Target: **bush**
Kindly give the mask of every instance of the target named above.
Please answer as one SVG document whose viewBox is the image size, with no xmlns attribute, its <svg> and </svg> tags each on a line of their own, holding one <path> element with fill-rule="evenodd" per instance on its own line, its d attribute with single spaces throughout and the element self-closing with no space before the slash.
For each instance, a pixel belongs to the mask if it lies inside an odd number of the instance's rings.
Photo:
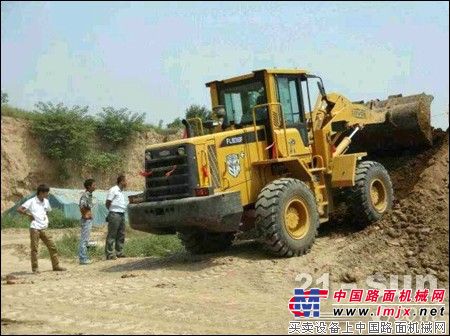
<svg viewBox="0 0 450 336">
<path fill-rule="evenodd" d="M 179 129 L 184 127 L 184 126 L 180 117 L 176 117 L 173 122 L 167 124 L 167 128 L 171 129 L 172 128 Z"/>
<path fill-rule="evenodd" d="M 131 136 L 138 132 L 143 130 L 144 114 L 132 113 L 126 108 L 119 109 L 115 109 L 111 107 L 103 108 L 103 112 L 99 114 L 99 118 L 97 122 L 97 130 L 101 138 L 105 143 L 114 145 L 113 147 L 124 144 Z"/>
<path fill-rule="evenodd" d="M 115 153 L 100 152 L 96 151 L 91 151 L 87 157 L 87 163 L 86 161 L 88 167 L 94 170 L 104 171 L 105 172 L 113 168 L 116 168 L 122 165 L 122 158 L 119 154 Z"/>
<path fill-rule="evenodd" d="M 15 118 L 23 119 L 28 120 L 34 120 L 38 116 L 37 113 L 32 112 L 18 108 L 12 107 L 7 104 L 2 104 L 1 107 L 1 115 L 3 116 L 7 116 Z"/>
<path fill-rule="evenodd" d="M 31 129 L 40 139 L 42 152 L 52 159 L 67 161 L 67 160 L 78 161 L 83 160 L 89 150 L 89 141 L 92 137 L 94 126 L 94 122 L 92 118 L 87 116 L 88 107 L 83 107 L 75 106 L 71 108 L 66 107 L 61 103 L 56 105 L 41 102 L 36 105 L 38 117 L 32 121 Z"/>
</svg>

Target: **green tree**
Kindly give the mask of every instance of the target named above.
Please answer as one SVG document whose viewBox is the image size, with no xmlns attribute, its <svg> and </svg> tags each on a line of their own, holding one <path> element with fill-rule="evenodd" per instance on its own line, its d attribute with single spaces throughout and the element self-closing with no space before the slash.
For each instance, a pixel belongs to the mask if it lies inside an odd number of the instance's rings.
<svg viewBox="0 0 450 336">
<path fill-rule="evenodd" d="M 5 104 L 8 103 L 8 94 L 5 92 L 1 91 L 1 104 Z"/>
<path fill-rule="evenodd" d="M 145 114 L 132 113 L 126 108 L 116 109 L 112 107 L 103 107 L 103 112 L 98 115 L 97 130 L 100 136 L 105 143 L 109 143 L 115 146 L 123 144 L 136 132 L 143 130 L 144 124 L 144 118 Z"/>
<path fill-rule="evenodd" d="M 178 118 L 175 118 L 173 122 L 167 124 L 167 128 L 172 128 L 170 129 L 179 128 L 183 127 L 182 121 L 180 117 L 176 117 Z"/>
<path fill-rule="evenodd" d="M 199 118 L 203 120 L 201 121 L 205 121 L 211 118 L 211 112 L 207 107 L 194 104 L 192 104 L 186 109 L 185 113 L 186 119 L 198 117 Z"/>
</svg>

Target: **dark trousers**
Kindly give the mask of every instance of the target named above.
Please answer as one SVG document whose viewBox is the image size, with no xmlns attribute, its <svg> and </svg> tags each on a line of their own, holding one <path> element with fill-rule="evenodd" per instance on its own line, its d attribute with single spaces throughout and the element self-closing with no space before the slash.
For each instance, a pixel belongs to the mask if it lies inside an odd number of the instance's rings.
<svg viewBox="0 0 450 336">
<path fill-rule="evenodd" d="M 117 255 L 123 255 L 123 250 L 125 239 L 125 218 L 124 214 L 117 213 L 113 212 L 109 212 L 108 217 L 108 230 L 105 247 L 105 251 L 106 257 L 113 256 L 114 254 L 114 248 Z"/>
</svg>

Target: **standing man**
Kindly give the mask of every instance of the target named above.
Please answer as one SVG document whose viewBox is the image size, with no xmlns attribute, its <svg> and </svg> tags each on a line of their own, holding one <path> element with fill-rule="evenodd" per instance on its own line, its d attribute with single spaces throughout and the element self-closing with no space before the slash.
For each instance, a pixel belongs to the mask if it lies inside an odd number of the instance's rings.
<svg viewBox="0 0 450 336">
<path fill-rule="evenodd" d="M 96 190 L 95 179 L 88 179 L 84 182 L 85 192 L 81 196 L 79 203 L 80 210 L 81 214 L 81 232 L 79 250 L 79 261 L 81 265 L 87 265 L 91 263 L 88 256 L 87 251 L 87 246 L 89 243 L 89 239 L 92 226 L 93 217 L 92 213 L 93 207 L 93 197 L 92 193 Z"/>
<path fill-rule="evenodd" d="M 17 210 L 19 213 L 27 216 L 32 220 L 30 225 L 31 259 L 32 270 L 34 274 L 39 274 L 38 263 L 38 255 L 39 239 L 41 239 L 47 247 L 50 255 L 53 271 L 65 271 L 66 269 L 59 266 L 58 256 L 56 247 L 50 236 L 46 231 L 49 221 L 47 212 L 52 211 L 48 200 L 49 188 L 46 184 L 42 184 L 38 186 L 36 196 L 28 200 L 20 206 Z"/>
<path fill-rule="evenodd" d="M 122 174 L 117 177 L 117 184 L 108 191 L 106 202 L 106 206 L 109 211 L 107 218 L 108 224 L 108 230 L 105 247 L 106 260 L 113 260 L 117 258 L 115 257 L 122 258 L 126 256 L 123 253 L 125 237 L 125 212 L 126 208 L 125 197 L 122 191 L 126 188 L 127 184 L 125 175 Z M 116 253 L 114 255 L 114 247 Z"/>
</svg>

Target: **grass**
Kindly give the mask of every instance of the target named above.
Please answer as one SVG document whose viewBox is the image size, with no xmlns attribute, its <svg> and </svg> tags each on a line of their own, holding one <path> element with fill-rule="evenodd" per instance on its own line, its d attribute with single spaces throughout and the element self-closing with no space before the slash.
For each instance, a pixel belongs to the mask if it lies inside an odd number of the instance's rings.
<svg viewBox="0 0 450 336">
<path fill-rule="evenodd" d="M 66 218 L 62 210 L 58 209 L 53 209 L 49 214 L 49 228 L 52 229 L 72 228 L 81 226 L 80 225 L 80 221 L 77 219 L 72 219 Z"/>
<path fill-rule="evenodd" d="M 126 240 L 124 250 L 125 255 L 132 257 L 164 256 L 168 255 L 175 252 L 179 252 L 183 250 L 183 248 L 177 236 L 173 235 L 159 235 L 147 234 L 143 233 L 139 236 L 133 236 Z"/>
<path fill-rule="evenodd" d="M 28 217 L 20 215 L 2 215 L 1 220 L 1 229 L 10 228 L 29 228 L 30 226 L 30 220 Z"/>
<path fill-rule="evenodd" d="M 183 248 L 178 238 L 174 235 L 155 235 L 143 233 L 127 229 L 125 236 L 126 237 L 125 241 L 124 252 L 127 257 L 140 257 L 161 256 L 165 256 L 175 252 L 183 251 Z M 61 238 L 56 240 L 55 242 L 59 255 L 66 258 L 77 258 L 79 245 L 79 232 L 70 231 L 72 232 L 65 233 Z M 92 260 L 101 260 L 104 256 L 104 241 L 102 244 L 88 249 L 89 255 Z M 44 258 L 49 257 L 48 250 L 44 247 L 42 247 L 40 255 Z"/>
<path fill-rule="evenodd" d="M 77 220 L 66 218 L 62 210 L 58 209 L 53 209 L 49 214 L 49 229 L 53 229 L 72 228 L 79 226 L 79 220 Z M 1 229 L 10 228 L 29 228 L 30 226 L 31 219 L 25 216 L 17 214 L 11 214 L 7 215 L 3 215 L 1 219 Z"/>
</svg>

